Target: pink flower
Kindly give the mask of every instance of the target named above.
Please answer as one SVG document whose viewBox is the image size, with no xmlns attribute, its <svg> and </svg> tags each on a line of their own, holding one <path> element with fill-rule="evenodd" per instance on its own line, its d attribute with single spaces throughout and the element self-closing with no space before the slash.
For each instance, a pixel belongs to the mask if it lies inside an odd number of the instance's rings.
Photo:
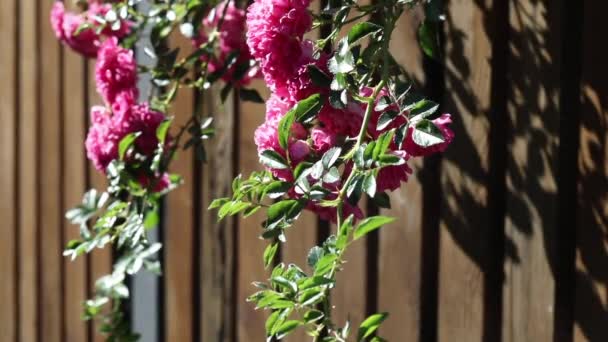
<svg viewBox="0 0 608 342">
<path fill-rule="evenodd" d="M 334 133 L 323 127 L 318 128 L 314 128 L 311 130 L 312 146 L 315 151 L 320 155 L 324 153 L 332 147 L 336 146 L 337 137 Z"/>
<path fill-rule="evenodd" d="M 91 126 L 88 133 L 85 144 L 88 158 L 92 161 L 97 170 L 104 172 L 111 161 L 118 158 L 118 146 L 121 140 L 130 133 L 139 132 L 140 136 L 135 141 L 135 145 L 137 152 L 149 157 L 152 155 L 158 143 L 156 135 L 156 129 L 164 118 L 164 114 L 150 110 L 148 104 L 145 103 L 141 104 L 135 104 L 130 107 L 125 108 L 121 107 L 121 111 L 113 114 L 104 107 L 96 106 L 91 109 Z"/>
<path fill-rule="evenodd" d="M 444 142 L 428 147 L 419 146 L 413 141 L 412 134 L 414 129 L 413 127 L 409 128 L 402 147 L 408 154 L 415 157 L 420 156 L 427 156 L 436 153 L 445 151 L 445 150 L 452 141 L 454 137 L 454 132 L 447 126 L 452 123 L 450 114 L 444 114 L 432 121 L 443 134 Z"/>
<path fill-rule="evenodd" d="M 86 57 L 94 58 L 100 45 L 100 38 L 93 28 L 85 28 L 77 32 L 85 24 L 90 25 L 85 16 L 66 11 L 62 2 L 55 2 L 51 11 L 51 23 L 56 36 L 60 40 L 69 46 L 74 50 L 82 54 Z"/>
<path fill-rule="evenodd" d="M 101 45 L 101 35 L 121 38 L 127 35 L 130 31 L 130 23 L 125 21 L 122 22 L 119 29 L 116 32 L 109 27 L 104 27 L 100 35 L 97 31 L 101 24 L 94 18 L 95 16 L 102 17 L 111 9 L 111 4 L 99 4 L 95 2 L 89 4 L 89 9 L 85 12 L 78 14 L 74 12 L 66 11 L 64 4 L 61 2 L 55 2 L 51 10 L 50 17 L 51 25 L 57 38 L 75 51 L 80 53 L 86 57 L 92 58 L 96 57 L 98 49 Z"/>
<path fill-rule="evenodd" d="M 223 68 L 226 63 L 229 56 L 234 52 L 240 53 L 235 63 L 223 73 L 222 78 L 224 81 L 233 83 L 236 86 L 248 85 L 252 79 L 260 77 L 260 69 L 256 66 L 249 68 L 239 80 L 235 80 L 235 72 L 243 65 L 249 65 L 252 58 L 245 40 L 245 11 L 234 6 L 234 2 L 230 2 L 226 11 L 222 25 L 219 29 L 219 54 L 209 59 L 206 55 L 201 58 L 208 59 L 208 70 L 212 73 Z M 215 7 L 203 21 L 203 27 L 210 31 L 216 28 L 219 24 L 220 19 L 224 13 L 226 2 L 222 2 Z M 208 37 L 205 31 L 201 31 L 193 41 L 197 48 L 208 42 Z"/>
<path fill-rule="evenodd" d="M 399 165 L 383 167 L 379 172 L 377 176 L 377 192 L 388 191 L 393 191 L 399 188 L 402 182 L 407 182 L 409 176 L 412 172 L 412 170 L 407 163 L 409 157 L 406 152 L 402 151 L 393 151 L 392 154 L 396 155 L 404 159 L 405 159 L 406 163 Z"/>
<path fill-rule="evenodd" d="M 95 68 L 95 78 L 98 92 L 106 102 L 112 104 L 119 93 L 124 92 L 132 92 L 135 98 L 137 95 L 137 90 L 136 86 L 137 80 L 137 65 L 134 56 L 133 51 L 125 49 L 118 45 L 118 40 L 114 37 L 105 40 L 98 52 L 98 57 Z"/>
<path fill-rule="evenodd" d="M 355 137 L 359 134 L 360 128 L 362 124 L 364 113 L 363 108 L 359 105 L 350 101 L 346 109 L 336 109 L 329 105 L 325 105 L 321 110 L 318 117 L 319 121 L 323 124 L 326 129 L 336 135 L 342 136 Z"/>
<path fill-rule="evenodd" d="M 309 0 L 256 0 L 249 8 L 247 14 L 247 43 L 252 55 L 260 64 L 267 84 L 272 91 L 285 95 L 282 91 L 288 80 L 292 78 L 302 64 L 301 60 L 303 47 L 301 43 L 304 33 L 310 29 L 312 20 L 307 8 Z"/>
</svg>

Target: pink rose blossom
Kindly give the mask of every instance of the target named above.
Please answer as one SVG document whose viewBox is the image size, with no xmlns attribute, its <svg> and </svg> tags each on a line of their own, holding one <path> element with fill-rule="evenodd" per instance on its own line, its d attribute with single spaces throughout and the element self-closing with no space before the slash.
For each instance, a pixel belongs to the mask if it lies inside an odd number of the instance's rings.
<svg viewBox="0 0 608 342">
<path fill-rule="evenodd" d="M 80 53 L 86 57 L 94 58 L 100 45 L 100 38 L 93 28 L 86 28 L 77 33 L 78 29 L 82 27 L 85 23 L 90 24 L 84 15 L 79 15 L 75 13 L 66 11 L 62 2 L 55 2 L 51 11 L 51 23 L 56 36 L 59 40 L 65 43 L 75 51 Z"/>
<path fill-rule="evenodd" d="M 321 155 L 331 148 L 335 146 L 337 140 L 337 136 L 326 128 L 321 127 L 319 128 L 313 128 L 311 131 L 312 146 L 315 151 L 316 152 Z"/>
<path fill-rule="evenodd" d="M 303 47 L 301 43 L 304 33 L 311 28 L 312 19 L 307 9 L 309 0 L 256 0 L 249 8 L 247 14 L 247 43 L 252 55 L 260 63 L 265 80 L 271 90 L 284 96 L 286 82 L 293 77 L 298 69 L 302 65 L 301 61 Z"/>
<path fill-rule="evenodd" d="M 412 170 L 407 163 L 409 156 L 403 151 L 393 151 L 392 154 L 396 155 L 406 160 L 404 164 L 400 165 L 388 166 L 381 169 L 378 174 L 377 179 L 377 191 L 381 192 L 384 191 L 393 191 L 399 188 L 402 182 L 404 183 L 408 181 L 409 176 L 412 172 Z"/>
<path fill-rule="evenodd" d="M 113 37 L 108 39 L 104 42 L 99 50 L 95 70 L 95 76 L 98 92 L 106 102 L 112 104 L 115 100 L 117 95 L 122 92 L 131 92 L 134 98 L 138 97 L 136 85 L 137 81 L 137 65 L 134 56 L 133 51 L 125 49 L 118 45 L 118 40 Z"/>
<path fill-rule="evenodd" d="M 135 140 L 136 151 L 146 156 L 152 155 L 158 143 L 156 135 L 156 129 L 164 118 L 163 114 L 151 110 L 147 103 L 135 104 L 118 113 L 113 114 L 104 107 L 96 106 L 91 109 L 91 126 L 88 133 L 85 144 L 88 158 L 92 161 L 97 170 L 104 172 L 111 161 L 118 158 L 118 146 L 121 140 L 128 134 L 136 132 L 140 132 L 140 136 Z"/>
<path fill-rule="evenodd" d="M 403 143 L 403 149 L 410 155 L 415 157 L 422 156 L 426 156 L 444 151 L 452 141 L 454 137 L 453 131 L 448 126 L 452 123 L 450 114 L 444 114 L 432 121 L 443 134 L 444 142 L 428 147 L 423 147 L 416 144 L 412 138 L 412 134 L 414 129 L 413 127 L 409 128 L 405 139 Z"/>
<path fill-rule="evenodd" d="M 109 27 L 105 27 L 99 35 L 97 30 L 101 24 L 93 18 L 96 16 L 103 17 L 111 8 L 111 4 L 99 4 L 95 2 L 89 4 L 89 9 L 85 12 L 79 14 L 71 11 L 66 11 L 64 4 L 61 2 L 55 2 L 51 10 L 50 17 L 51 25 L 57 38 L 75 51 L 87 57 L 92 58 L 96 57 L 98 49 L 101 45 L 101 35 L 120 38 L 126 36 L 130 31 L 130 23 L 125 21 L 121 23 L 120 29 L 114 31 Z M 87 26 L 85 29 L 83 25 Z"/>
</svg>

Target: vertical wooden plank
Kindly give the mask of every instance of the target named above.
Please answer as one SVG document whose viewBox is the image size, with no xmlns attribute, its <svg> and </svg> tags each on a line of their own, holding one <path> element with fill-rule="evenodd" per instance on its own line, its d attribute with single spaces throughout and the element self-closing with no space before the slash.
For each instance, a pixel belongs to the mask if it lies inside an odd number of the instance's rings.
<svg viewBox="0 0 608 342">
<path fill-rule="evenodd" d="M 40 217 L 41 223 L 40 235 L 41 251 L 41 262 L 40 266 L 41 288 L 45 289 L 40 294 L 40 308 L 45 309 L 41 320 L 40 333 L 48 342 L 57 342 L 64 341 L 63 330 L 63 298 L 64 294 L 62 285 L 63 263 L 62 250 L 63 246 L 62 231 L 63 216 L 61 205 L 62 201 L 61 172 L 61 138 L 60 134 L 62 113 L 61 54 L 60 46 L 55 36 L 48 20 L 41 20 L 42 25 L 41 36 L 41 56 L 43 56 L 41 65 L 42 103 L 40 124 L 42 128 L 40 135 L 40 162 L 44 171 L 40 175 L 41 211 Z M 40 7 L 40 13 L 49 14 L 53 1 L 44 1 Z"/>
<path fill-rule="evenodd" d="M 409 163 L 414 172 L 407 183 L 390 195 L 392 208 L 380 210 L 382 215 L 397 217 L 397 221 L 383 228 L 379 233 L 378 280 L 378 312 L 390 312 L 389 318 L 382 325 L 379 335 L 390 341 L 419 341 L 421 287 L 421 253 L 423 218 L 423 208 L 422 185 L 418 173 L 422 167 L 421 159 Z M 396 26 L 390 48 L 397 61 L 418 81 L 423 80 L 422 56 L 416 38 L 416 31 L 421 19 L 420 11 L 405 13 L 399 21 Z"/>
<path fill-rule="evenodd" d="M 606 325 L 608 321 L 608 271 L 605 266 L 608 261 L 608 251 L 605 238 L 608 233 L 608 198 L 605 193 L 608 186 L 608 137 L 606 133 L 608 126 L 608 81 L 604 75 L 608 75 L 608 67 L 603 61 L 608 60 L 608 50 L 601 44 L 597 44 L 597 30 L 604 22 L 603 14 L 608 10 L 608 2 L 585 2 L 584 7 L 582 78 L 581 83 L 582 103 L 580 131 L 580 142 L 578 160 L 579 179 L 578 184 L 578 205 L 577 244 L 575 308 L 574 316 L 575 322 L 574 341 L 601 341 L 608 340 L 608 329 Z"/>
<path fill-rule="evenodd" d="M 88 114 L 85 107 L 86 101 L 85 64 L 83 57 L 71 50 L 64 50 L 63 61 L 63 109 L 61 113 L 61 135 L 63 151 L 61 160 L 63 181 L 62 200 L 59 214 L 63 217 L 63 211 L 80 203 L 86 182 L 84 142 L 85 138 L 83 129 Z M 87 323 L 82 321 L 82 302 L 87 299 L 87 256 L 72 261 L 67 258 L 63 258 L 64 268 L 64 323 L 64 339 L 71 341 L 86 341 L 88 337 Z M 63 218 L 63 236 L 62 246 L 66 245 L 70 240 L 79 238 L 79 229 Z M 76 5 L 66 3 L 67 8 L 77 10 Z"/>
<path fill-rule="evenodd" d="M 0 54 L 0 77 L 7 86 L 0 93 L 0 109 L 3 123 L 0 127 L 0 161 L 3 166 L 0 170 L 0 183 L 3 190 L 0 196 L 0 215 L 3 221 L 1 231 L 3 237 L 0 241 L 0 274 L 6 275 L 5 280 L 0 282 L 0 300 L 3 304 L 0 308 L 0 340 L 7 341 L 16 341 L 18 337 L 16 316 L 17 312 L 16 283 L 13 278 L 17 276 L 16 269 L 15 253 L 17 248 L 16 233 L 16 186 L 16 155 L 15 146 L 17 142 L 15 131 L 17 109 L 16 98 L 16 74 L 15 70 L 16 58 L 14 51 L 17 47 L 16 34 L 16 1 L 0 1 L 0 39 L 7 47 Z"/>
<path fill-rule="evenodd" d="M 560 25 L 562 1 L 539 1 L 519 0 L 510 2 L 510 40 L 509 68 L 511 89 L 508 103 L 511 137 L 507 147 L 510 153 L 507 163 L 507 192 L 505 232 L 507 241 L 512 242 L 520 261 L 506 259 L 503 341 L 551 341 L 553 337 L 553 326 L 555 287 L 553 276 L 554 271 L 557 200 L 556 172 L 557 174 L 559 118 L 561 47 Z"/>
<path fill-rule="evenodd" d="M 366 318 L 366 283 L 367 279 L 366 264 L 366 240 L 360 240 L 350 246 L 345 253 L 343 259 L 347 262 L 343 265 L 343 269 L 336 275 L 336 286 L 331 292 L 332 320 L 339 326 L 343 327 L 348 319 L 351 326 L 357 327 Z M 336 227 L 332 223 L 332 234 L 336 234 Z M 361 207 L 365 208 L 365 201 L 362 201 Z"/>
<path fill-rule="evenodd" d="M 245 219 L 239 218 L 238 223 L 237 257 L 238 285 L 236 302 L 237 308 L 237 341 L 265 341 L 265 335 L 264 325 L 266 314 L 261 310 L 254 310 L 254 305 L 246 302 L 246 298 L 253 293 L 254 287 L 250 284 L 254 281 L 267 279 L 268 274 L 264 269 L 262 257 L 266 242 L 258 238 L 261 232 L 260 224 L 265 218 L 261 211 Z M 238 166 L 239 173 L 247 176 L 253 171 L 261 170 L 262 168 L 258 161 L 257 148 L 253 141 L 254 131 L 264 120 L 265 105 L 248 102 L 242 102 L 237 120 L 240 130 L 238 137 L 238 155 L 239 159 Z M 262 80 L 254 80 L 251 87 L 258 90 L 267 99 L 269 94 Z"/>
<path fill-rule="evenodd" d="M 102 249 L 97 249 L 89 255 L 89 290 L 90 296 L 95 293 L 95 283 L 97 279 L 112 272 L 112 246 L 107 246 Z M 87 133 L 90 123 L 90 108 L 95 105 L 102 105 L 103 101 L 96 91 L 95 78 L 95 60 L 88 60 L 87 65 L 88 70 L 86 87 L 87 93 L 87 101 L 88 107 L 85 114 L 87 119 Z M 104 174 L 96 170 L 90 161 L 87 159 L 88 182 L 87 187 L 95 189 L 99 191 L 105 191 L 107 186 L 107 182 Z M 92 340 L 95 342 L 102 342 L 106 339 L 99 330 L 101 325 L 99 322 L 91 322 Z"/>
<path fill-rule="evenodd" d="M 19 240 L 19 318 L 19 341 L 37 341 L 38 311 L 37 305 L 38 275 L 37 267 L 38 257 L 38 190 L 38 167 L 37 163 L 39 98 L 38 73 L 38 67 L 37 34 L 38 24 L 36 19 L 37 5 L 35 0 L 26 0 L 20 2 L 19 21 L 20 26 L 19 53 L 19 141 L 17 145 L 19 149 Z"/>
<path fill-rule="evenodd" d="M 207 142 L 209 157 L 200 174 L 194 177 L 202 177 L 201 206 L 199 210 L 201 217 L 202 227 L 196 227 L 201 230 L 200 239 L 201 278 L 199 288 L 201 295 L 201 313 L 200 317 L 201 333 L 201 341 L 233 341 L 233 321 L 235 306 L 235 300 L 233 296 L 233 281 L 236 276 L 233 272 L 234 262 L 234 245 L 233 245 L 235 222 L 232 217 L 226 218 L 221 222 L 217 222 L 217 212 L 206 210 L 213 199 L 231 196 L 232 192 L 231 185 L 235 172 L 234 154 L 237 148 L 234 143 L 234 130 L 236 123 L 234 101 L 232 95 L 227 98 L 226 102 L 222 105 L 218 96 L 221 87 L 216 86 L 204 96 L 205 115 L 213 116 L 216 136 Z"/>
<path fill-rule="evenodd" d="M 487 285 L 484 276 L 488 269 L 492 251 L 490 243 L 493 234 L 489 210 L 489 197 L 490 169 L 489 162 L 490 144 L 489 140 L 490 117 L 495 109 L 491 107 L 492 75 L 492 57 L 491 35 L 494 31 L 493 22 L 490 12 L 497 1 L 481 1 L 477 3 L 461 0 L 449 1 L 447 23 L 445 81 L 446 91 L 445 104 L 442 111 L 454 113 L 453 129 L 457 137 L 444 155 L 441 172 L 441 193 L 442 197 L 440 229 L 438 336 L 439 341 L 482 341 L 484 334 L 484 323 L 487 318 L 484 314 L 484 294 Z"/>
<path fill-rule="evenodd" d="M 185 184 L 170 194 L 166 200 L 166 209 L 164 243 L 165 263 L 164 267 L 165 277 L 165 303 L 166 341 L 192 341 L 194 304 L 192 300 L 194 294 L 192 277 L 194 256 L 193 251 L 193 229 L 196 229 L 193 224 L 194 207 L 193 182 L 193 155 L 192 150 L 180 150 L 173 162 L 170 171 L 183 177 Z M 194 102 L 193 93 L 190 89 L 181 88 L 171 109 L 171 113 L 175 118 L 173 126 L 174 132 L 187 122 L 192 115 Z M 191 51 L 193 45 L 181 35 L 177 35 L 172 40 L 172 45 L 181 49 L 180 55 L 185 56 Z"/>
</svg>

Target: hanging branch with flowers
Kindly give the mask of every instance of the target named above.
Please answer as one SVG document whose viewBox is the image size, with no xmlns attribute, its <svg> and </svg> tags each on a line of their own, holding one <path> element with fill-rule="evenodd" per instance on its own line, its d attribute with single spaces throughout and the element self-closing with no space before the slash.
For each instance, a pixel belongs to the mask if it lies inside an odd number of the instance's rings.
<svg viewBox="0 0 608 342">
<path fill-rule="evenodd" d="M 257 128 L 254 138 L 261 162 L 267 170 L 254 173 L 247 178 L 238 177 L 233 181 L 233 197 L 216 199 L 209 208 L 218 208 L 219 219 L 241 213 L 246 217 L 262 209 L 266 214 L 261 236 L 268 241 L 263 260 L 266 267 L 273 267 L 269 280 L 253 283 L 259 289 L 248 298 L 258 309 L 270 310 L 265 327 L 268 338 L 282 339 L 296 329 L 303 328 L 316 341 L 351 341 L 349 323 L 341 324 L 332 319 L 330 293 L 335 286 L 336 275 L 344 265 L 344 253 L 351 244 L 396 219 L 384 216 L 365 217 L 358 204 L 364 195 L 381 208 L 390 208 L 388 193 L 404 186 L 413 171 L 407 163 L 413 159 L 444 151 L 455 136 L 449 127 L 451 120 L 450 114 L 438 114 L 438 104 L 419 95 L 403 67 L 397 64 L 388 48 L 392 32 L 400 15 L 423 1 L 409 0 L 380 0 L 368 5 L 361 5 L 351 0 L 331 0 L 321 13 L 310 14 L 308 0 L 255 0 L 247 12 L 247 43 L 253 56 L 260 66 L 265 80 L 272 93 L 266 104 L 265 122 Z M 336 223 L 338 231 L 319 246 L 313 246 L 307 258 L 308 268 L 273 262 L 279 244 L 286 241 L 286 233 L 304 210 L 310 210 L 323 219 Z M 423 50 L 430 55 L 435 55 L 436 6 L 426 0 L 427 18 L 418 33 Z M 375 333 L 387 313 L 379 313 L 359 322 L 355 340 L 384 341 Z M 331 29 L 328 35 L 316 41 L 304 39 L 304 33 L 327 24 Z M 344 36 L 339 36 L 346 24 L 353 25 Z"/>
<path fill-rule="evenodd" d="M 69 242 L 63 255 L 73 258 L 111 244 L 118 254 L 112 273 L 97 280 L 94 297 L 85 303 L 85 319 L 101 318 L 101 330 L 108 335 L 109 340 L 126 341 L 137 339 L 137 334 L 130 331 L 121 303 L 130 295 L 124 279 L 144 269 L 159 274 L 160 265 L 156 255 L 161 247 L 160 243 L 151 243 L 147 237 L 147 230 L 154 228 L 159 220 L 158 208 L 160 199 L 183 182 L 178 175 L 169 173 L 171 162 L 178 151 L 190 148 L 195 150 L 197 158 L 204 162 L 206 155 L 203 142 L 214 135 L 210 117 L 203 117 L 200 104 L 194 113 L 173 113 L 171 105 L 179 91 L 189 89 L 201 94 L 218 81 L 223 81 L 222 99 L 234 88 L 240 88 L 246 99 L 262 101 L 255 91 L 244 88 L 252 78 L 258 77 L 259 69 L 249 53 L 245 41 L 245 11 L 237 7 L 234 2 L 224 2 L 196 0 L 164 1 L 117 0 L 111 1 L 77 1 L 78 12 L 67 10 L 63 2 L 55 2 L 50 19 L 57 38 L 76 53 L 88 58 L 95 58 L 95 78 L 97 90 L 103 101 L 90 109 L 90 125 L 85 143 L 87 156 L 97 170 L 107 176 L 108 186 L 105 191 L 92 189 L 85 194 L 81 205 L 67 212 L 67 219 L 80 226 L 80 238 Z M 172 47 L 170 37 L 178 33 L 193 41 L 193 50 L 181 58 L 179 48 Z M 132 49 L 136 46 L 154 60 L 154 65 L 138 65 Z M 138 87 L 138 77 L 146 73 L 151 79 L 151 92 L 143 95 Z M 189 115 L 182 127 L 172 127 L 173 116 Z"/>
</svg>

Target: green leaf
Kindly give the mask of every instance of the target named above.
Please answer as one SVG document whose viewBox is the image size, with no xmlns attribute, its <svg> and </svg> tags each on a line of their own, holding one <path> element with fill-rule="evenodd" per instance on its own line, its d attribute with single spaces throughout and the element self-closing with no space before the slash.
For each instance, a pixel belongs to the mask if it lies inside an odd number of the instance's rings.
<svg viewBox="0 0 608 342">
<path fill-rule="evenodd" d="M 278 181 L 274 181 L 266 186 L 264 189 L 263 193 L 269 197 L 269 198 L 274 199 L 278 198 L 284 195 L 292 186 L 292 184 L 288 182 Z"/>
<path fill-rule="evenodd" d="M 282 148 L 286 151 L 288 151 L 288 147 L 289 139 L 291 131 L 291 128 L 295 120 L 296 112 L 295 110 L 289 110 L 281 119 L 278 126 L 279 143 Z"/>
<path fill-rule="evenodd" d="M 376 129 L 380 131 L 384 130 L 386 128 L 392 123 L 394 119 L 398 117 L 398 113 L 394 111 L 389 110 L 382 113 L 379 118 L 378 121 Z"/>
<path fill-rule="evenodd" d="M 306 323 L 308 324 L 313 323 L 319 320 L 324 317 L 323 311 L 322 313 L 321 311 L 314 309 L 312 309 L 304 314 L 303 318 Z"/>
<path fill-rule="evenodd" d="M 326 254 L 319 260 L 318 261 L 315 266 L 315 275 L 324 275 L 330 271 L 333 267 L 334 263 L 337 259 L 337 255 L 333 254 Z"/>
<path fill-rule="evenodd" d="M 169 128 L 173 120 L 173 117 L 170 117 L 163 120 L 159 125 L 156 130 L 156 134 L 157 138 L 161 144 L 164 144 L 168 131 Z"/>
<path fill-rule="evenodd" d="M 214 199 L 209 206 L 208 209 L 214 209 L 220 207 L 226 203 L 230 201 L 230 199 L 228 198 L 217 198 L 219 199 Z"/>
<path fill-rule="evenodd" d="M 382 208 L 391 209 L 390 198 L 385 192 L 378 192 L 375 197 L 372 198 L 374 204 L 379 207 Z"/>
<path fill-rule="evenodd" d="M 281 276 L 273 277 L 270 281 L 282 287 L 295 293 L 299 290 L 296 283 Z"/>
<path fill-rule="evenodd" d="M 337 52 L 329 61 L 328 67 L 330 71 L 334 74 L 343 73 L 347 73 L 353 71 L 355 67 L 355 62 L 353 54 L 351 53 L 347 38 L 343 38 L 339 43 Z"/>
<path fill-rule="evenodd" d="M 379 156 L 384 155 L 390 145 L 391 142 L 394 135 L 394 130 L 390 130 L 390 131 L 384 133 L 378 138 L 376 146 L 375 145 L 372 155 L 373 160 L 377 160 Z"/>
<path fill-rule="evenodd" d="M 275 203 L 268 208 L 267 214 L 268 218 L 267 220 L 269 223 L 273 223 L 285 217 L 289 214 L 293 207 L 298 204 L 298 200 L 286 200 L 280 201 Z"/>
<path fill-rule="evenodd" d="M 418 40 L 421 47 L 424 53 L 431 58 L 436 59 L 439 57 L 439 50 L 438 33 L 437 24 L 429 21 L 425 20 L 418 29 Z"/>
<path fill-rule="evenodd" d="M 273 328 L 277 322 L 281 311 L 274 311 L 267 319 L 265 323 L 266 334 L 270 336 L 273 329 Z"/>
<path fill-rule="evenodd" d="M 413 120 L 414 118 L 419 119 L 423 119 L 435 113 L 439 107 L 439 104 L 429 100 L 424 99 L 417 102 L 410 110 L 409 117 Z"/>
<path fill-rule="evenodd" d="M 373 173 L 368 173 L 365 177 L 363 181 L 363 188 L 364 192 L 368 194 L 369 196 L 373 198 L 375 196 L 376 192 L 376 181 L 374 176 Z"/>
<path fill-rule="evenodd" d="M 298 288 L 301 290 L 306 290 L 311 288 L 316 287 L 332 284 L 335 282 L 331 279 L 321 276 L 312 276 L 314 277 L 307 278 L 299 284 Z"/>
<path fill-rule="evenodd" d="M 381 313 L 379 314 L 375 314 L 370 316 L 364 320 L 361 324 L 358 332 L 358 336 L 357 340 L 360 341 L 368 337 L 374 333 L 378 328 L 383 321 L 388 317 L 388 313 Z"/>
<path fill-rule="evenodd" d="M 337 182 L 340 178 L 339 170 L 335 167 L 331 167 L 329 171 L 323 176 L 323 182 L 329 184 L 331 184 Z"/>
<path fill-rule="evenodd" d="M 325 88 L 329 87 L 332 81 L 330 77 L 324 72 L 316 66 L 312 64 L 311 64 L 307 66 L 307 70 L 310 77 L 314 85 L 324 88 Z"/>
<path fill-rule="evenodd" d="M 277 329 L 276 334 L 277 338 L 280 339 L 284 338 L 286 336 L 302 324 L 300 321 L 296 320 L 290 320 L 285 322 Z"/>
<path fill-rule="evenodd" d="M 314 94 L 305 99 L 298 102 L 286 115 L 287 116 L 293 111 L 297 122 L 301 122 L 305 123 L 310 121 L 314 119 L 321 109 L 323 104 L 322 98 L 320 94 Z"/>
<path fill-rule="evenodd" d="M 365 219 L 361 222 L 355 230 L 354 235 L 354 241 L 381 227 L 396 220 L 392 217 L 378 216 L 374 216 Z"/>
<path fill-rule="evenodd" d="M 352 44 L 363 38 L 368 35 L 382 30 L 381 26 L 374 24 L 370 22 L 362 22 L 357 24 L 352 27 L 348 34 L 348 40 L 349 44 Z"/>
<path fill-rule="evenodd" d="M 415 143 L 419 146 L 424 147 L 428 147 L 436 145 L 444 142 L 444 138 L 442 132 L 436 127 L 432 121 L 424 119 L 417 123 L 412 133 L 412 138 Z"/>
<path fill-rule="evenodd" d="M 342 151 L 340 147 L 332 147 L 334 148 L 330 148 L 327 152 L 326 151 L 322 158 L 322 163 L 324 168 L 327 169 L 331 168 L 333 166 L 340 156 L 341 152 Z"/>
<path fill-rule="evenodd" d="M 322 258 L 325 253 L 323 249 L 323 248 L 316 246 L 309 251 L 307 258 L 307 262 L 308 264 L 311 268 L 315 268 L 316 265 L 318 261 Z"/>
<path fill-rule="evenodd" d="M 253 89 L 241 88 L 239 90 L 239 96 L 241 100 L 246 101 L 257 103 L 264 103 L 263 99 L 256 90 Z"/>
<path fill-rule="evenodd" d="M 266 150 L 259 154 L 259 159 L 262 164 L 270 168 L 277 169 L 288 169 L 289 167 L 286 160 L 280 154 L 275 151 L 271 150 Z"/>
<path fill-rule="evenodd" d="M 126 151 L 132 146 L 135 141 L 141 134 L 141 132 L 135 132 L 128 134 L 124 137 L 123 137 L 119 143 L 119 159 L 123 161 Z"/>
<path fill-rule="evenodd" d="M 278 243 L 274 243 L 267 246 L 264 252 L 263 257 L 265 268 L 268 268 L 272 263 L 278 249 Z"/>
</svg>

